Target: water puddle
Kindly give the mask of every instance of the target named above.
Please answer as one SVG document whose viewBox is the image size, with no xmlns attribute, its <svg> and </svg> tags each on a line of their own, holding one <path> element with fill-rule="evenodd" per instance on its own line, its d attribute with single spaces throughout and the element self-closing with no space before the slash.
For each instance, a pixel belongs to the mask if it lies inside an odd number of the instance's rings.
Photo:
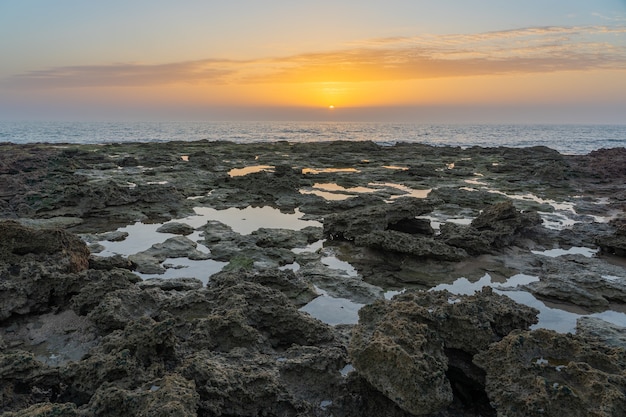
<svg viewBox="0 0 626 417">
<path fill-rule="evenodd" d="M 230 177 L 234 177 L 245 176 L 253 173 L 264 172 L 272 172 L 275 167 L 268 165 L 253 165 L 255 166 L 250 166 L 242 168 L 234 168 L 229 171 L 228 174 Z"/>
<path fill-rule="evenodd" d="M 208 283 L 209 277 L 221 271 L 228 263 L 212 260 L 191 260 L 187 258 L 167 258 L 162 264 L 166 269 L 165 274 L 145 274 L 134 272 L 143 279 L 158 278 L 168 279 L 177 278 L 196 278 L 203 282 L 204 286 Z"/>
<path fill-rule="evenodd" d="M 322 227 L 321 222 L 301 219 L 303 213 L 296 209 L 294 213 L 284 213 L 272 207 L 262 207 L 232 208 L 221 210 L 205 207 L 195 207 L 195 215 L 171 221 L 186 224 L 195 229 L 205 225 L 209 221 L 218 221 L 226 225 L 239 234 L 246 235 L 261 228 L 277 228 L 299 230 L 309 226 Z M 105 257 L 120 255 L 127 257 L 149 249 L 155 244 L 164 242 L 168 239 L 178 235 L 170 233 L 164 233 L 156 231 L 166 223 L 149 224 L 138 222 L 137 223 L 117 229 L 119 233 L 127 235 L 125 239 L 116 241 L 103 240 L 98 242 L 103 248 L 97 255 Z M 194 277 L 199 279 L 206 285 L 210 276 L 220 271 L 228 263 L 211 260 L 191 260 L 187 258 L 169 258 L 162 264 L 166 269 L 165 274 L 143 274 L 136 272 L 142 279 L 153 278 L 169 278 Z M 197 244 L 196 249 L 209 255 L 210 250 L 201 243 L 203 239 L 200 231 L 194 231 L 188 238 Z M 314 251 L 322 247 L 324 241 L 319 241 L 302 250 Z M 299 265 L 293 264 L 284 268 L 295 270 L 299 269 Z"/>
<path fill-rule="evenodd" d="M 379 193 L 387 195 L 391 194 L 390 200 L 386 202 L 402 197 L 426 198 L 432 189 L 417 190 L 400 184 L 390 183 L 368 183 L 367 187 L 362 186 L 346 188 L 334 183 L 315 183 L 312 187 L 300 190 L 300 194 L 311 194 L 316 195 L 330 201 L 339 201 L 354 197 L 360 194 L 367 193 Z"/>
<path fill-rule="evenodd" d="M 489 286 L 497 288 L 515 288 L 521 285 L 525 285 L 539 280 L 539 277 L 522 274 L 517 274 L 510 277 L 504 282 L 500 283 L 493 281 L 491 276 L 487 273 L 477 281 L 473 282 L 464 277 L 459 278 L 450 284 L 440 284 L 430 289 L 430 291 L 446 290 L 457 295 L 472 295 L 476 292 L 481 290 L 485 286 Z"/>
<path fill-rule="evenodd" d="M 589 314 L 580 314 L 549 306 L 527 291 L 517 290 L 516 287 L 538 281 L 539 277 L 522 274 L 515 274 L 502 283 L 493 282 L 490 274 L 486 274 L 477 281 L 472 282 L 465 278 L 460 278 L 451 284 L 441 284 L 430 289 L 430 291 L 439 290 L 447 290 L 454 295 L 471 295 L 480 290 L 485 286 L 491 286 L 495 293 L 507 296 L 517 302 L 539 310 L 538 323 L 532 326 L 531 329 L 545 328 L 562 333 L 575 333 L 577 320 L 582 317 L 595 317 L 620 326 L 626 327 L 626 314 L 612 310 L 607 310 L 599 313 Z M 457 299 L 451 298 L 450 303 L 457 302 Z"/>
<path fill-rule="evenodd" d="M 538 323 L 532 326 L 531 329 L 543 328 L 553 330 L 562 333 L 576 333 L 576 321 L 582 317 L 593 317 L 601 319 L 619 326 L 626 327 L 626 314 L 612 310 L 607 310 L 599 313 L 589 314 L 579 314 L 567 311 L 562 309 L 550 307 L 543 302 L 539 300 L 530 293 L 523 291 L 506 291 L 494 290 L 494 292 L 507 296 L 517 302 L 537 309 L 539 310 Z"/>
<path fill-rule="evenodd" d="M 359 173 L 360 171 L 355 168 L 302 168 L 302 174 L 313 174 L 313 175 L 325 173 Z"/>
<path fill-rule="evenodd" d="M 349 263 L 341 260 L 334 256 L 326 256 L 321 258 L 321 262 L 326 266 L 331 269 L 340 270 L 349 276 L 354 277 L 358 276 L 357 270 Z"/>
<path fill-rule="evenodd" d="M 348 299 L 331 297 L 323 290 L 318 287 L 314 287 L 320 296 L 313 300 L 299 310 L 307 313 L 313 317 L 321 321 L 330 325 L 347 324 L 354 324 L 358 323 L 358 312 L 365 304 L 356 303 Z"/>
<path fill-rule="evenodd" d="M 180 220 L 194 227 L 198 227 L 204 225 L 209 220 L 216 220 L 232 228 L 233 231 L 245 235 L 261 228 L 278 228 L 296 230 L 300 230 L 308 226 L 323 227 L 322 223 L 312 220 L 302 220 L 304 214 L 299 209 L 295 209 L 294 213 L 284 213 L 279 210 L 269 206 L 264 207 L 230 208 L 223 210 L 218 210 L 207 207 L 198 207 L 194 209 L 198 218 L 194 221 L 195 216 Z"/>
<path fill-rule="evenodd" d="M 567 255 L 582 255 L 589 258 L 593 257 L 598 253 L 598 249 L 594 249 L 585 247 L 572 247 L 568 249 L 557 248 L 543 251 L 531 251 L 533 254 L 546 256 L 551 257 L 557 257 Z"/>
</svg>

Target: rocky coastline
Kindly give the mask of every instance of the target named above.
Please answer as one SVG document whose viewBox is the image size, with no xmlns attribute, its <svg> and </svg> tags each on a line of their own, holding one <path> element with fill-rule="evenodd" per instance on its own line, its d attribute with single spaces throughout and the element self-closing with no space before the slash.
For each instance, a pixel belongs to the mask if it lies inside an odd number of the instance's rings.
<svg viewBox="0 0 626 417">
<path fill-rule="evenodd" d="M 474 417 L 479 416 L 620 416 L 626 408 L 626 148 L 602 149 L 586 155 L 564 155 L 548 148 L 459 148 L 400 143 L 389 146 L 368 142 L 272 143 L 197 142 L 95 144 L 0 144 L 0 412 L 4 416 L 304 416 L 327 417 L 390 416 Z M 576 322 L 569 327 L 559 327 L 565 314 Z M 145 246 L 131 245 L 135 232 Z M 251 221 L 249 230 L 237 226 Z M 231 222 L 225 214 L 240 216 Z"/>
</svg>

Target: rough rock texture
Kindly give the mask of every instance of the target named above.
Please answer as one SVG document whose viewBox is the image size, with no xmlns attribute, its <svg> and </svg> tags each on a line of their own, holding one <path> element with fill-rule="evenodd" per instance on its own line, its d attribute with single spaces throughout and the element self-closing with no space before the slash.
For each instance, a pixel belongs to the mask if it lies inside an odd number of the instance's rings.
<svg viewBox="0 0 626 417">
<path fill-rule="evenodd" d="M 595 317 L 585 316 L 577 319 L 576 334 L 583 336 L 588 339 L 593 339 L 610 346 L 620 347 L 626 349 L 626 327 L 616 325 Z"/>
<path fill-rule="evenodd" d="M 89 265 L 89 251 L 84 243 L 76 236 L 61 230 L 42 230 L 25 227 L 16 222 L 4 221 L 0 224 L 0 276 L 0 322 L 14 314 L 24 314 L 49 311 L 65 306 L 72 294 L 77 292 L 82 284 L 82 279 L 78 273 L 87 269 Z"/>
<path fill-rule="evenodd" d="M 626 257 L 626 218 L 621 218 L 612 222 L 615 228 L 613 235 L 600 237 L 596 241 L 596 242 L 603 253 L 610 254 L 622 257 Z"/>
<path fill-rule="evenodd" d="M 477 255 L 485 253 L 493 253 L 513 244 L 517 238 L 529 228 L 541 224 L 542 220 L 536 212 L 523 213 L 516 209 L 511 201 L 507 200 L 490 206 L 471 222 L 470 226 L 463 226 L 450 223 L 443 226 L 441 232 L 441 238 L 446 244 L 463 249 L 472 255 Z"/>
<path fill-rule="evenodd" d="M 433 228 L 424 226 L 424 220 L 415 217 L 431 212 L 438 200 L 418 200 L 404 198 L 391 205 L 376 205 L 372 207 L 360 208 L 330 215 L 324 218 L 324 234 L 331 239 L 344 239 L 353 241 L 355 245 L 386 251 L 445 261 L 459 261 L 471 255 L 494 253 L 514 244 L 528 229 L 541 224 L 541 219 L 536 212 L 523 213 L 516 209 L 510 200 L 503 201 L 487 207 L 469 226 L 447 223 L 441 229 L 441 234 L 433 237 Z"/>
<path fill-rule="evenodd" d="M 535 271 L 528 271 L 539 276 L 540 280 L 529 284 L 524 287 L 540 298 L 563 302 L 582 307 L 590 311 L 603 311 L 609 308 L 610 303 L 626 303 L 626 278 L 624 268 L 618 265 L 611 265 L 597 258 L 591 258 L 580 255 L 567 255 L 556 257 L 540 257 L 540 267 Z"/>
<path fill-rule="evenodd" d="M 486 389 L 489 397 L 498 412 L 498 416 L 514 417 L 531 416 L 592 416 L 605 417 L 623 415 L 626 405 L 626 351 L 622 348 L 613 348 L 570 334 L 560 334 L 546 330 L 537 330 L 530 332 L 518 331 L 514 332 L 475 357 L 475 362 L 486 371 Z"/>
<path fill-rule="evenodd" d="M 438 411 L 449 405 L 453 399 L 453 391 L 448 372 L 450 359 L 455 362 L 456 372 L 464 372 L 456 363 L 463 353 L 471 357 L 515 329 L 526 329 L 536 321 L 536 311 L 518 304 L 505 297 L 493 294 L 489 288 L 475 295 L 458 297 L 445 291 L 437 292 L 411 292 L 396 296 L 391 302 L 376 302 L 359 310 L 359 324 L 354 330 L 349 350 L 353 365 L 367 381 L 406 411 L 418 415 L 424 415 Z M 465 378 L 473 379 L 471 374 Z"/>
<path fill-rule="evenodd" d="M 513 344 L 505 334 L 533 322 L 531 312 L 489 291 L 463 298 L 447 293 L 409 292 L 390 303 L 376 301 L 408 287 L 423 290 L 464 277 L 473 285 L 489 273 L 494 286 L 520 272 L 541 278 L 538 282 L 516 288 L 573 310 L 616 310 L 605 316 L 618 319 L 624 308 L 623 221 L 626 199 L 625 148 L 602 150 L 585 155 L 561 155 L 548 148 L 455 148 L 403 143 L 383 147 L 371 142 L 254 143 L 200 142 L 33 145 L 0 144 L 0 218 L 20 221 L 0 226 L 0 414 L 27 416 L 90 416 L 151 415 L 347 417 L 376 416 L 411 417 L 407 404 L 436 417 L 459 417 L 532 415 L 544 402 L 559 417 L 575 406 L 593 416 L 621 412 L 623 328 L 588 318 L 580 319 L 577 330 L 584 338 L 530 332 Z M 206 288 L 197 279 L 141 280 L 131 271 L 138 266 L 125 257 L 91 257 L 73 234 L 43 228 L 59 228 L 81 235 L 93 253 L 104 250 L 104 242 L 133 238 L 118 228 L 137 223 L 167 223 L 163 232 L 183 235 L 134 256 L 148 268 L 161 271 L 163 259 L 175 256 L 217 260 L 225 264 L 223 271 L 210 277 Z M 194 230 L 171 220 L 198 214 L 197 207 L 219 209 L 268 206 L 325 224 L 300 230 L 266 228 L 244 235 L 213 219 Z M 315 286 L 332 296 L 367 305 L 353 341 L 354 369 L 347 354 L 353 325 L 328 326 L 297 310 L 316 296 Z M 570 255 L 548 258 L 537 251 L 578 246 L 601 249 L 593 259 Z M 554 375 L 563 377 L 566 368 L 551 363 L 563 351 L 572 364 L 567 381 L 548 382 Z M 259 166 L 274 167 L 255 174 L 232 177 L 232 169 Z M 512 354 L 527 344 L 533 345 L 530 365 Z M 398 381 L 437 381 L 421 386 L 401 385 Z M 211 253 L 197 252 L 197 233 Z M 574 399 L 564 387 L 583 393 Z M 414 396 L 420 388 L 434 396 Z"/>
</svg>

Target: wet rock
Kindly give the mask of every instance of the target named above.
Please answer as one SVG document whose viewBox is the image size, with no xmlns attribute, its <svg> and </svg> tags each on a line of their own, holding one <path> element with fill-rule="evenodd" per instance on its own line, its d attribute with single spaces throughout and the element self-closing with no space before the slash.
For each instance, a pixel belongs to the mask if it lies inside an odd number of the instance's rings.
<svg viewBox="0 0 626 417">
<path fill-rule="evenodd" d="M 397 230 L 398 223 L 413 221 L 414 217 L 430 213 L 433 209 L 436 202 L 429 200 L 421 200 L 410 198 L 402 198 L 397 200 L 392 204 L 382 204 L 335 213 L 324 217 L 324 235 L 332 239 L 337 239 L 354 240 L 359 236 L 366 235 L 370 233 L 388 230 Z"/>
<path fill-rule="evenodd" d="M 168 222 L 161 226 L 155 231 L 162 233 L 168 233 L 186 236 L 194 232 L 194 228 L 187 224 L 176 222 Z"/>
<path fill-rule="evenodd" d="M 174 416 L 192 417 L 197 415 L 198 402 L 199 398 L 194 382 L 175 374 L 165 376 L 164 378 L 152 381 L 144 386 L 129 390 L 116 387 L 103 387 L 96 392 L 84 412 L 99 416 L 142 415 L 159 417 Z"/>
<path fill-rule="evenodd" d="M 164 291 L 188 291 L 202 288 L 203 284 L 202 281 L 196 278 L 173 278 L 169 279 L 151 278 L 138 282 L 137 285 L 140 289 L 154 288 L 158 288 Z"/>
<path fill-rule="evenodd" d="M 559 302 L 566 302 L 595 311 L 602 311 L 608 308 L 611 302 L 626 304 L 626 280 L 619 277 L 625 277 L 623 268 L 619 266 L 608 264 L 597 258 L 590 258 L 580 255 L 566 255 L 553 258 L 541 257 L 541 266 L 536 273 L 541 280 L 526 285 L 525 288 L 540 298 L 549 299 Z"/>
<path fill-rule="evenodd" d="M 626 257 L 626 218 L 622 218 L 612 222 L 615 226 L 615 231 L 612 235 L 599 237 L 595 240 L 603 253 L 622 257 Z"/>
<path fill-rule="evenodd" d="M 33 312 L 47 312 L 66 305 L 71 295 L 79 290 L 83 282 L 79 273 L 89 267 L 89 251 L 84 243 L 77 237 L 59 229 L 32 229 L 11 221 L 0 222 L 0 274 L 3 278 L 0 282 L 0 321 L 14 314 L 27 314 Z"/>
<path fill-rule="evenodd" d="M 514 329 L 526 329 L 536 321 L 536 310 L 520 305 L 505 297 L 494 294 L 487 288 L 473 296 L 454 296 L 446 291 L 436 292 L 408 292 L 394 297 L 392 301 L 378 301 L 359 310 L 359 323 L 354 329 L 349 349 L 354 367 L 371 385 L 379 390 L 403 409 L 413 414 L 422 415 L 437 412 L 452 403 L 453 393 L 449 370 L 450 354 L 455 362 L 460 361 L 462 351 L 469 358 L 503 337 Z M 472 375 L 464 376 L 475 384 L 481 383 L 472 379 Z M 454 371 L 463 373 L 462 368 L 457 364 Z M 466 366 L 471 370 L 471 363 Z"/>
<path fill-rule="evenodd" d="M 589 339 L 597 340 L 609 346 L 624 348 L 626 348 L 626 327 L 619 326 L 605 321 L 597 317 L 583 316 L 577 320 L 576 329 L 576 334 Z"/>
<path fill-rule="evenodd" d="M 626 407 L 626 350 L 608 347 L 571 334 L 559 334 L 552 331 L 539 329 L 531 332 L 515 331 L 474 358 L 475 363 L 486 370 L 486 391 L 492 403 L 500 415 L 513 417 L 534 415 L 557 416 L 612 416 L 621 415 Z"/>
<path fill-rule="evenodd" d="M 161 274 L 165 273 L 165 268 L 160 264 L 168 258 L 175 258 L 186 257 L 192 260 L 203 260 L 210 259 L 212 255 L 197 250 L 197 243 L 183 236 L 177 236 L 168 239 L 164 242 L 155 244 L 149 249 L 129 256 L 128 259 L 133 262 L 137 272 L 148 274 Z"/>
<path fill-rule="evenodd" d="M 511 245 L 521 236 L 528 233 L 528 229 L 541 224 L 542 220 L 536 212 L 519 212 L 509 200 L 495 204 L 487 208 L 467 226 L 456 225 L 448 223 L 442 226 L 440 238 L 449 245 L 464 249 L 470 254 L 475 255 L 495 252 Z"/>
<path fill-rule="evenodd" d="M 97 270 L 107 270 L 107 271 L 118 268 L 130 270 L 134 269 L 133 263 L 128 259 L 118 254 L 111 256 L 107 257 L 103 257 L 95 255 L 90 256 L 89 261 L 89 268 Z"/>
</svg>

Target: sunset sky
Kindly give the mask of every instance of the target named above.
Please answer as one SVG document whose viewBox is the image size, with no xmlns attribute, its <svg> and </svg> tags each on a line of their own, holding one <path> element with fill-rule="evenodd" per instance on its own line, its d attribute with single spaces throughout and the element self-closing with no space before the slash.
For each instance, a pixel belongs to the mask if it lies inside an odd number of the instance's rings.
<svg viewBox="0 0 626 417">
<path fill-rule="evenodd" d="M 120 0 L 98 1 L 72 0 L 0 0 L 0 120 L 358 120 L 431 122 L 626 123 L 626 0 L 536 0 L 514 1 L 492 0 L 368 0 L 264 1 Z"/>
</svg>

